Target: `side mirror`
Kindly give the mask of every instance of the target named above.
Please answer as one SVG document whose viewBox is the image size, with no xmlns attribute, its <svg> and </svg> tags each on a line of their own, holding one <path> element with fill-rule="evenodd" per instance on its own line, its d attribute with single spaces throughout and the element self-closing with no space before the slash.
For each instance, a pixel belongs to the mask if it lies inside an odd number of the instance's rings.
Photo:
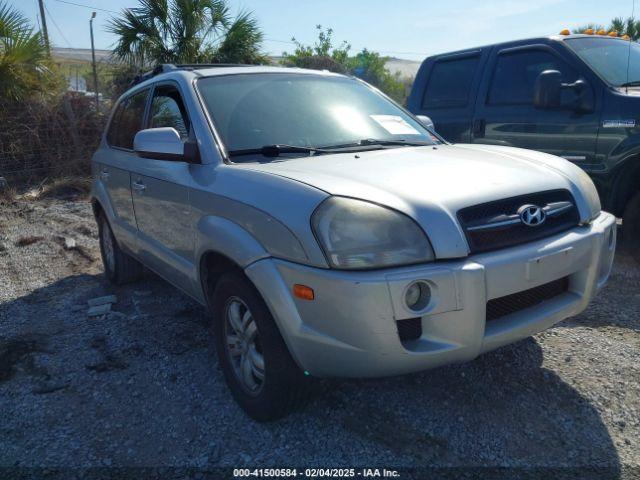
<svg viewBox="0 0 640 480">
<path fill-rule="evenodd" d="M 416 117 L 424 127 L 425 127 L 431 131 L 435 132 L 435 127 L 433 122 L 431 118 L 425 115 L 416 115 Z"/>
<path fill-rule="evenodd" d="M 545 70 L 539 74 L 535 81 L 534 90 L 533 104 L 535 108 L 544 109 L 559 108 L 561 103 L 562 76 L 560 72 L 556 70 Z"/>
<path fill-rule="evenodd" d="M 576 94 L 576 101 L 565 106 L 579 113 L 585 113 L 593 111 L 593 94 L 587 82 L 583 79 L 579 79 L 569 84 L 561 82 L 562 76 L 558 70 L 545 70 L 538 75 L 534 87 L 534 93 L 533 104 L 535 108 L 544 109 L 552 109 L 561 107 L 561 92 L 563 89 L 568 90 L 574 90 Z"/>
<path fill-rule="evenodd" d="M 169 160 L 188 161 L 185 157 L 185 145 L 176 129 L 169 127 L 161 127 L 142 130 L 137 133 L 134 138 L 134 149 L 138 155 L 144 158 L 148 158 L 162 160 Z"/>
</svg>

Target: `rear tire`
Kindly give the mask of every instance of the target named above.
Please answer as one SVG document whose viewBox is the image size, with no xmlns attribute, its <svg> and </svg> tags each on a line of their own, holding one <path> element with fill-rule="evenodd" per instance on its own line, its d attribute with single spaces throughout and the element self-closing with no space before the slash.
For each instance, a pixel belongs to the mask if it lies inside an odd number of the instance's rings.
<svg viewBox="0 0 640 480">
<path fill-rule="evenodd" d="M 637 192 L 627 204 L 623 216 L 623 249 L 629 254 L 638 262 L 640 263 L 640 192 Z"/>
<path fill-rule="evenodd" d="M 105 274 L 109 281 L 118 285 L 135 281 L 141 278 L 143 274 L 143 267 L 139 262 L 121 250 L 114 236 L 109 223 L 104 214 L 100 214 L 98 218 L 98 225 L 100 244 L 100 248 Z"/>
<path fill-rule="evenodd" d="M 307 403 L 310 393 L 311 379 L 303 373 L 293 360 L 274 320 L 270 312 L 259 293 L 247 278 L 240 272 L 231 272 L 223 275 L 217 283 L 211 303 L 213 313 L 212 328 L 218 359 L 226 381 L 236 401 L 250 417 L 261 422 L 276 420 L 303 406 Z"/>
</svg>

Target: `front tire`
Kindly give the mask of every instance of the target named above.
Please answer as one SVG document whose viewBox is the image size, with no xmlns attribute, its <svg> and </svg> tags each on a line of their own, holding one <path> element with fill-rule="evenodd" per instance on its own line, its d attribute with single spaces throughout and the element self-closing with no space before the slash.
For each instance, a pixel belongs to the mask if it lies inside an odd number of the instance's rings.
<svg viewBox="0 0 640 480">
<path fill-rule="evenodd" d="M 216 286 L 211 303 L 214 317 L 212 323 L 212 327 L 219 363 L 227 383 L 235 399 L 250 417 L 260 422 L 271 421 L 282 417 L 303 406 L 308 401 L 310 381 L 297 366 L 292 358 L 269 310 L 257 290 L 241 272 L 230 272 L 222 276 Z"/>
<path fill-rule="evenodd" d="M 143 273 L 143 268 L 141 264 L 129 255 L 122 251 L 115 239 L 109 223 L 104 214 L 100 214 L 98 218 L 98 224 L 100 248 L 105 274 L 109 281 L 118 285 L 128 283 L 139 279 Z"/>
<path fill-rule="evenodd" d="M 623 217 L 623 249 L 632 256 L 636 261 L 640 263 L 640 192 L 637 192 L 627 204 Z"/>
</svg>

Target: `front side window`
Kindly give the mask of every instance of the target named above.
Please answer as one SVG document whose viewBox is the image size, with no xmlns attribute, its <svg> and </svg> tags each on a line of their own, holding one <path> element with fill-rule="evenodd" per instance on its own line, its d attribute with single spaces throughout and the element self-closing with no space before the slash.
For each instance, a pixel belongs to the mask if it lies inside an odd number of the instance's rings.
<svg viewBox="0 0 640 480">
<path fill-rule="evenodd" d="M 142 125 L 147 97 L 148 93 L 148 89 L 136 93 L 120 102 L 114 114 L 107 136 L 108 143 L 112 146 L 132 150 L 133 148 L 133 141 L 136 133 L 142 129 Z"/>
<path fill-rule="evenodd" d="M 591 37 L 569 39 L 564 42 L 602 78 L 613 87 L 620 87 L 627 83 L 635 84 L 640 83 L 640 44 L 613 38 Z"/>
<path fill-rule="evenodd" d="M 498 57 L 491 84 L 487 103 L 494 105 L 521 105 L 532 104 L 535 82 L 540 73 L 546 70 L 558 70 L 562 75 L 562 81 L 568 83 L 576 81 L 576 74 L 567 64 L 550 52 L 544 50 L 533 49 L 501 54 Z"/>
<path fill-rule="evenodd" d="M 167 127 L 171 127 L 177 130 L 183 140 L 188 137 L 190 124 L 186 109 L 178 90 L 175 86 L 163 85 L 155 88 L 151 106 L 150 119 L 150 128 Z"/>
<path fill-rule="evenodd" d="M 424 95 L 422 105 L 423 108 L 444 108 L 463 107 L 468 106 L 470 90 L 480 58 L 477 54 L 476 56 L 452 60 L 445 60 L 437 61 L 434 65 L 427 84 Z"/>
<path fill-rule="evenodd" d="M 393 102 L 357 80 L 339 76 L 287 73 L 257 73 L 215 76 L 199 79 L 197 85 L 204 103 L 226 147 L 229 152 L 261 148 L 268 145 L 291 145 L 299 147 L 334 147 L 372 139 L 391 142 L 419 142 L 433 144 L 437 142 L 423 126 Z"/>
</svg>

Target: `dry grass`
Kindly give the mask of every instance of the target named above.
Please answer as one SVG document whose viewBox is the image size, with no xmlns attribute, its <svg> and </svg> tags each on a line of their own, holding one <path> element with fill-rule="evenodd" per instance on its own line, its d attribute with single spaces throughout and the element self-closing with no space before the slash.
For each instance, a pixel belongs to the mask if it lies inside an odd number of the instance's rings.
<svg viewBox="0 0 640 480">
<path fill-rule="evenodd" d="M 1 205 L 6 202 L 10 202 L 13 201 L 17 194 L 17 191 L 15 187 L 13 187 L 7 186 L 7 187 L 0 189 L 0 205 Z"/>
<path fill-rule="evenodd" d="M 47 178 L 35 187 L 32 187 L 19 196 L 21 199 L 30 200 L 57 199 L 68 200 L 77 200 L 88 196 L 91 188 L 91 177 L 63 177 L 51 179 Z"/>
</svg>

